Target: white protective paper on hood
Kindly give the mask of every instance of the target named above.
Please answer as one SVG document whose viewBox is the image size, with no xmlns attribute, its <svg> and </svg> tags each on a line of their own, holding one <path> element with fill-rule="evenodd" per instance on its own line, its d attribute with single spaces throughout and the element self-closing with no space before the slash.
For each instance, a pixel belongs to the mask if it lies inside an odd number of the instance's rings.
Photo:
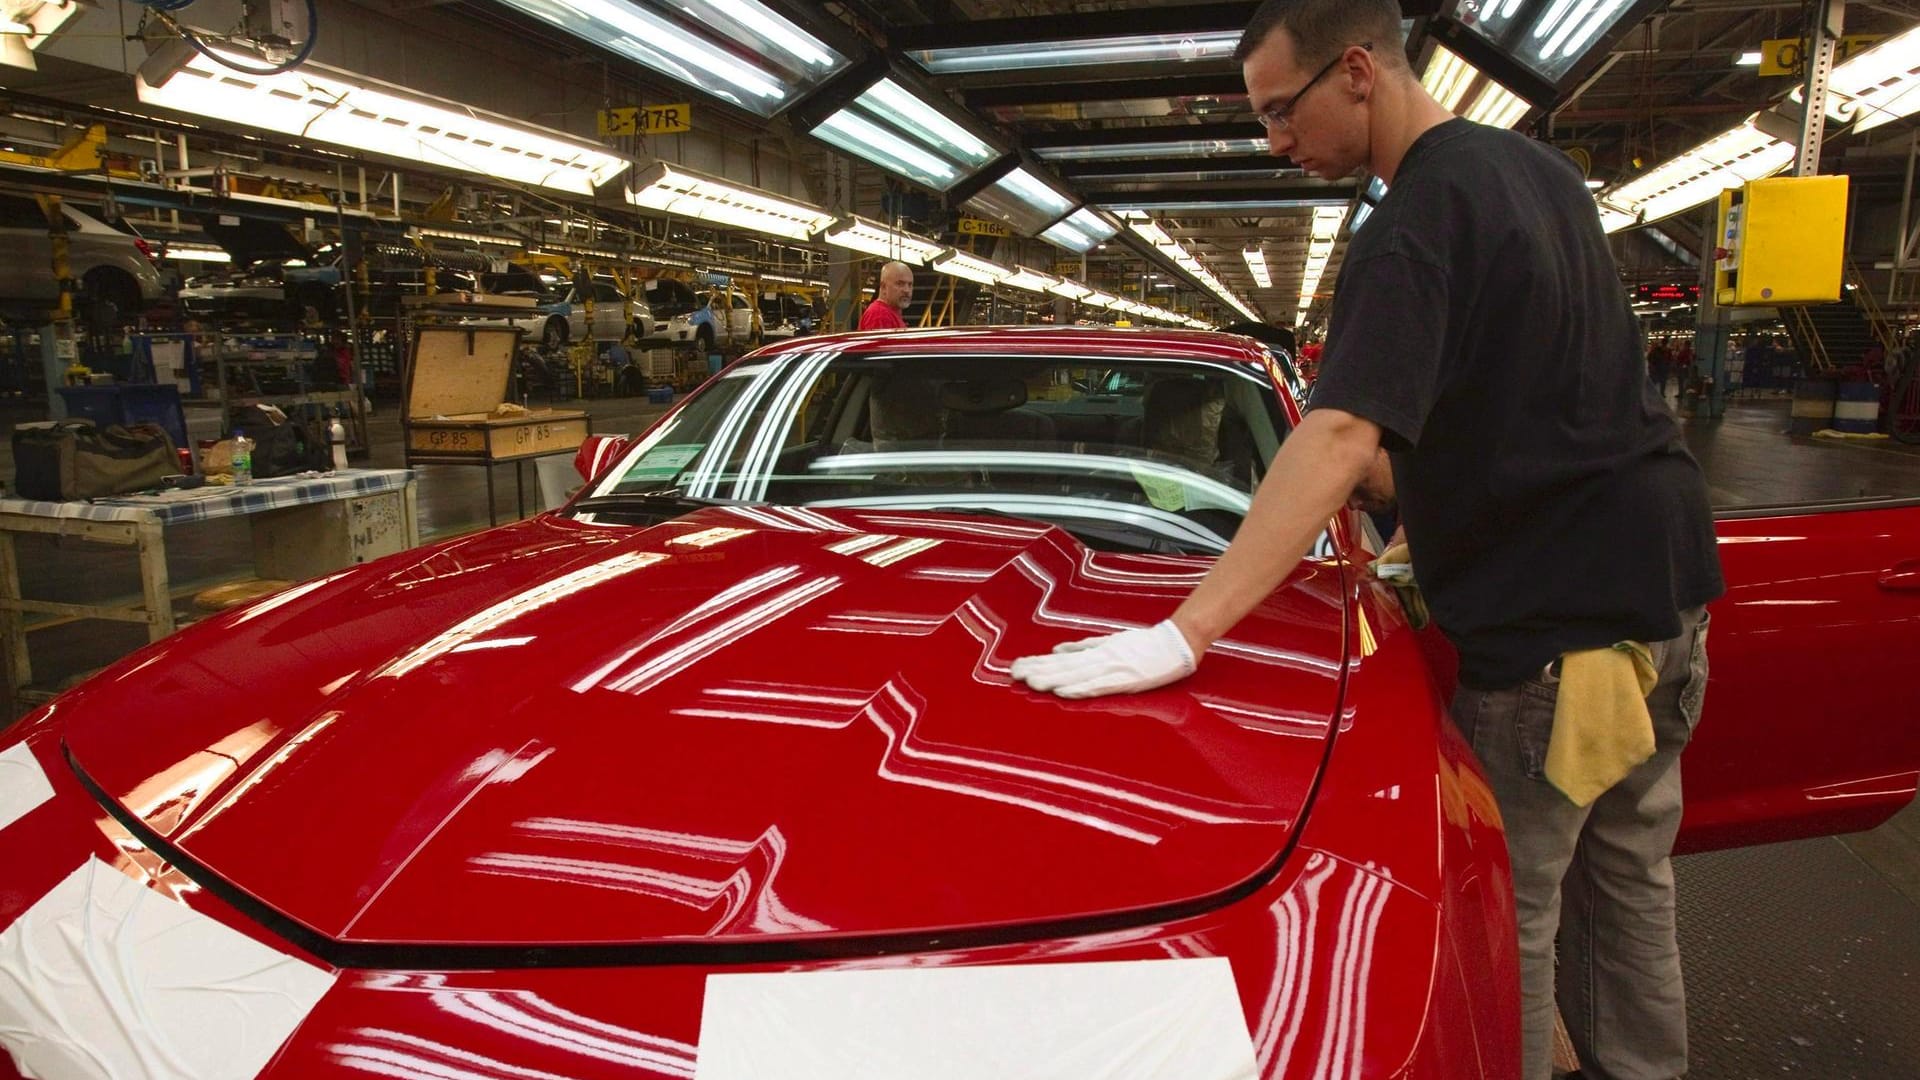
<svg viewBox="0 0 1920 1080">
<path fill-rule="evenodd" d="M 0 753 L 0 829 L 5 829 L 52 797 L 54 793 L 48 778 L 30 748 L 24 743 L 19 743 Z"/>
<path fill-rule="evenodd" d="M 696 1078 L 700 1080 L 1036 1080 L 1255 1080 L 1256 1070 L 1252 1045 L 1228 960 L 1208 959 L 712 975 L 706 983 Z"/>
<path fill-rule="evenodd" d="M 335 982 L 335 974 L 268 947 L 91 858 L 0 933 L 0 1042 L 24 1075 L 39 1080 L 252 1080 Z"/>
</svg>

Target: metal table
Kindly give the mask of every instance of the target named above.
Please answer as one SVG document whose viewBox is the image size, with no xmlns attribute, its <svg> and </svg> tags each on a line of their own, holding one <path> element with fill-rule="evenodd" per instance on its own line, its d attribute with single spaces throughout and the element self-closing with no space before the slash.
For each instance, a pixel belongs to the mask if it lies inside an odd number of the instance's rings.
<svg viewBox="0 0 1920 1080">
<path fill-rule="evenodd" d="M 257 540 L 263 513 L 387 494 L 398 500 L 406 548 L 418 546 L 417 492 L 414 471 L 349 469 L 319 476 L 264 479 L 242 486 L 205 487 L 150 495 L 119 496 L 88 501 L 52 502 L 0 497 L 0 649 L 4 650 L 10 686 L 16 698 L 28 698 L 32 675 L 27 642 L 26 614 L 146 623 L 150 642 L 166 637 L 176 629 L 165 551 L 165 531 L 168 527 L 236 516 L 252 517 Z M 22 596 L 14 542 L 15 533 L 73 537 L 86 541 L 137 548 L 143 599 L 139 604 L 81 604 L 26 599 Z"/>
</svg>

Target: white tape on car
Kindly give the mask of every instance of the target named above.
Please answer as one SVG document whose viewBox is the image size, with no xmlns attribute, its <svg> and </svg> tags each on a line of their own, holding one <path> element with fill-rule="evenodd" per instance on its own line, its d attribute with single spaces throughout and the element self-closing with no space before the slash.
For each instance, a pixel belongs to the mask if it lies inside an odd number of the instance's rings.
<svg viewBox="0 0 1920 1080">
<path fill-rule="evenodd" d="M 91 857 L 0 934 L 0 1042 L 25 1076 L 47 1080 L 252 1080 L 335 981 L 335 975 L 273 949 L 179 903 Z"/>
<path fill-rule="evenodd" d="M 29 747 L 22 742 L 0 753 L 0 829 L 6 828 L 52 797 L 53 791 L 49 780 Z"/>
<path fill-rule="evenodd" d="M 706 981 L 696 1080 L 1006 1080 L 1065 1077 L 1089 1080 L 1254 1080 L 1253 1049 L 1228 960 L 1212 959 L 715 975 Z"/>
</svg>

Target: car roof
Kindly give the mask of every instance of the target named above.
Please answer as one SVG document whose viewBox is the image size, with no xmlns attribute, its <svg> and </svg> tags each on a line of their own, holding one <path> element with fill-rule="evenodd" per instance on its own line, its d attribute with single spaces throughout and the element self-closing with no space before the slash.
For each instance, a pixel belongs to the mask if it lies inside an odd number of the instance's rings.
<svg viewBox="0 0 1920 1080">
<path fill-rule="evenodd" d="M 991 326 L 930 328 L 817 335 L 768 347 L 760 355 L 770 357 L 793 352 L 833 349 L 845 354 L 883 355 L 891 353 L 920 355 L 937 354 L 949 355 L 988 352 L 1005 355 L 1051 355 L 1097 357 L 1118 360 L 1159 359 L 1205 360 L 1264 368 L 1268 359 L 1263 345 L 1248 337 L 1220 332 L 1147 328 Z"/>
</svg>

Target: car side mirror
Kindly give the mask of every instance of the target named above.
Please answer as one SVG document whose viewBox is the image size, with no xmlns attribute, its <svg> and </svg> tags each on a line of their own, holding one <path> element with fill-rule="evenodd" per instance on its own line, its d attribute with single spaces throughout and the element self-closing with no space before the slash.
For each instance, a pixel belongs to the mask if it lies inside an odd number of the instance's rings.
<svg viewBox="0 0 1920 1080">
<path fill-rule="evenodd" d="M 634 440 L 636 436 L 595 434 L 586 437 L 576 453 L 574 460 L 575 469 L 582 479 L 589 482 L 595 479 L 609 466 L 623 456 Z"/>
</svg>

